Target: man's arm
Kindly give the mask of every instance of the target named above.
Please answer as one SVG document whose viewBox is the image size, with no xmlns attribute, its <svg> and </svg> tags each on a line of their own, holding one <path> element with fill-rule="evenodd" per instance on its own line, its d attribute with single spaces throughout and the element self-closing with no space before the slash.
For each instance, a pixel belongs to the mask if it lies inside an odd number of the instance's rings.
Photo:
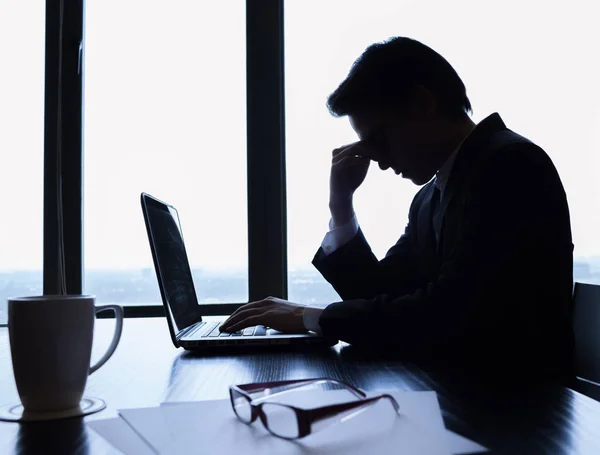
<svg viewBox="0 0 600 455">
<path fill-rule="evenodd" d="M 414 198 L 409 211 L 409 221 L 402 236 L 381 261 L 376 258 L 362 232 L 357 226 L 358 231 L 352 239 L 328 254 L 322 247 L 318 250 L 313 260 L 313 264 L 344 300 L 374 298 L 377 294 L 404 295 L 414 292 L 418 285 L 417 260 L 411 220 L 416 219 L 422 198 L 422 189 Z"/>
<path fill-rule="evenodd" d="M 327 255 L 331 254 L 353 239 L 358 232 L 359 226 L 357 218 L 355 214 L 353 214 L 352 218 L 347 222 L 340 226 L 335 225 L 333 218 L 330 219 L 329 226 L 329 230 L 326 234 L 322 242 L 321 247 L 325 254 Z"/>
<path fill-rule="evenodd" d="M 383 261 L 377 261 L 360 230 L 348 243 L 346 239 L 335 239 L 337 249 L 328 256 L 321 248 L 314 262 L 331 283 L 341 283 L 336 289 L 343 298 L 350 299 L 363 295 L 378 295 L 378 289 L 398 289 L 397 295 L 403 295 L 415 289 L 416 266 L 414 262 L 414 252 L 410 235 L 410 226 L 407 226 L 405 233 L 394 247 L 390 249 Z M 296 304 L 271 297 L 260 301 L 253 302 L 238 309 L 222 326 L 222 330 L 234 331 L 256 324 L 265 324 L 281 330 L 298 330 L 302 328 L 319 333 L 323 332 L 319 324 L 322 312 L 329 306 L 331 302 L 323 302 L 300 307 Z M 356 261 L 357 266 L 362 269 L 357 271 L 357 267 L 349 267 L 349 274 L 344 274 L 346 256 L 349 261 L 356 260 L 359 256 L 356 249 L 351 246 L 357 243 L 357 237 L 360 241 L 359 248 L 366 253 L 366 261 Z M 321 267 L 317 261 L 320 257 L 329 263 L 329 268 Z M 341 267 L 336 267 L 334 262 L 341 263 Z M 415 204 L 413 200 L 411 213 Z M 272 311 L 275 306 L 277 311 Z M 353 280 L 351 274 L 355 274 Z"/>
<path fill-rule="evenodd" d="M 351 219 L 347 222 L 340 226 L 336 226 L 332 217 L 329 222 L 329 230 L 322 241 L 321 248 L 325 255 L 329 255 L 333 253 L 353 239 L 358 232 L 359 228 L 358 222 L 355 214 L 353 214 Z M 321 302 L 307 305 L 304 310 L 303 315 L 303 320 L 304 326 L 307 330 L 321 333 L 321 329 L 318 322 L 322 311 L 330 304 Z"/>
<path fill-rule="evenodd" d="M 384 290 L 392 290 L 400 295 L 414 289 L 415 264 L 409 226 L 404 235 L 381 262 L 376 258 L 358 226 L 353 209 L 353 194 L 364 180 L 371 160 L 377 160 L 378 152 L 363 141 L 359 142 L 334 150 L 330 179 L 330 195 L 331 227 L 338 228 L 328 234 L 313 260 L 313 264 L 332 285 L 343 299 L 371 298 Z"/>
<path fill-rule="evenodd" d="M 370 299 L 383 292 L 388 292 L 398 295 L 402 295 L 415 290 L 416 270 L 416 262 L 409 224 L 404 234 L 381 262 L 377 259 L 360 229 L 353 239 L 329 255 L 321 247 L 317 252 L 312 263 L 335 289 L 343 300 L 358 299 Z"/>
</svg>

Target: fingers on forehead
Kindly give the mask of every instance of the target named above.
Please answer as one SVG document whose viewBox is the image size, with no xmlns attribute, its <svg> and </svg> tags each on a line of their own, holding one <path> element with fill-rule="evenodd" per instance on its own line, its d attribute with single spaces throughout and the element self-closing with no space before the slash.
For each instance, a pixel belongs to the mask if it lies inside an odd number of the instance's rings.
<svg viewBox="0 0 600 455">
<path fill-rule="evenodd" d="M 359 144 L 360 144 L 361 141 L 357 141 L 349 144 L 347 144 L 333 150 L 332 155 L 335 156 L 351 148 L 353 148 Z"/>
</svg>

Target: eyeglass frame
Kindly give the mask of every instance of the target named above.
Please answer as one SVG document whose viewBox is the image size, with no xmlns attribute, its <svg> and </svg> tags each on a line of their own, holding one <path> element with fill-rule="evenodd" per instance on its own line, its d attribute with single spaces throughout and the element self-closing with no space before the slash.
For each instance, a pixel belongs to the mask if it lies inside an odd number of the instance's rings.
<svg viewBox="0 0 600 455">
<path fill-rule="evenodd" d="M 259 418 L 266 430 L 274 436 L 287 440 L 293 440 L 300 439 L 314 433 L 313 428 L 314 424 L 324 419 L 331 418 L 339 414 L 356 409 L 355 413 L 342 417 L 339 421 L 344 421 L 365 410 L 370 405 L 382 399 L 388 399 L 398 415 L 400 407 L 394 397 L 386 393 L 368 398 L 365 392 L 343 381 L 330 378 L 314 378 L 312 379 L 279 381 L 273 382 L 251 383 L 229 386 L 230 399 L 234 414 L 245 424 L 250 425 Z M 294 406 L 267 400 L 277 395 L 306 385 L 317 384 L 323 382 L 333 383 L 344 386 L 360 400 L 308 409 L 302 409 Z M 294 411 L 298 425 L 298 436 L 288 437 L 274 433 L 269 427 L 268 421 L 262 409 L 262 405 L 266 403 L 285 407 Z M 235 392 L 247 400 L 251 410 L 250 420 L 243 419 L 237 412 L 233 394 Z M 249 394 L 262 392 L 268 389 L 281 388 L 285 390 L 256 399 L 253 399 Z"/>
</svg>

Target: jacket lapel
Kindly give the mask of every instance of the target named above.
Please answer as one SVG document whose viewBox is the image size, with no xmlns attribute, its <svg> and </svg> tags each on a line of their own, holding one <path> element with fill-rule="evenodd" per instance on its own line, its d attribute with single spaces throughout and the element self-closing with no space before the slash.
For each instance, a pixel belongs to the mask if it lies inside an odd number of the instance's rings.
<svg viewBox="0 0 600 455">
<path fill-rule="evenodd" d="M 444 231 L 444 226 L 447 210 L 452 200 L 463 186 L 464 181 L 468 176 L 470 170 L 487 147 L 489 142 L 490 136 L 497 132 L 506 130 L 506 126 L 498 114 L 494 113 L 480 122 L 465 140 L 457 154 L 456 158 L 450 173 L 439 208 L 433 220 L 440 235 L 436 246 L 437 256 L 442 257 L 442 250 Z"/>
<path fill-rule="evenodd" d="M 431 205 L 431 199 L 435 186 L 434 181 L 431 181 L 427 186 L 423 192 L 423 198 L 419 208 L 418 219 L 419 230 L 418 231 L 420 250 L 426 252 L 426 256 L 424 259 L 424 264 L 431 264 L 431 260 L 437 256 L 436 251 L 436 243 L 435 234 L 433 229 Z"/>
</svg>

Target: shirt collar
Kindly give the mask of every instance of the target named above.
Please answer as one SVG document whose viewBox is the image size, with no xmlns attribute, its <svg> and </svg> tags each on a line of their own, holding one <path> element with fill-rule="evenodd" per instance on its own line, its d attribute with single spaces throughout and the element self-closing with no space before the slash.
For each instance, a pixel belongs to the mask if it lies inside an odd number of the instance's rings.
<svg viewBox="0 0 600 455">
<path fill-rule="evenodd" d="M 452 153 L 436 174 L 435 185 L 440 191 L 441 194 L 443 194 L 449 178 L 452 167 L 456 158 L 458 152 L 462 144 L 462 142 Z"/>
</svg>

